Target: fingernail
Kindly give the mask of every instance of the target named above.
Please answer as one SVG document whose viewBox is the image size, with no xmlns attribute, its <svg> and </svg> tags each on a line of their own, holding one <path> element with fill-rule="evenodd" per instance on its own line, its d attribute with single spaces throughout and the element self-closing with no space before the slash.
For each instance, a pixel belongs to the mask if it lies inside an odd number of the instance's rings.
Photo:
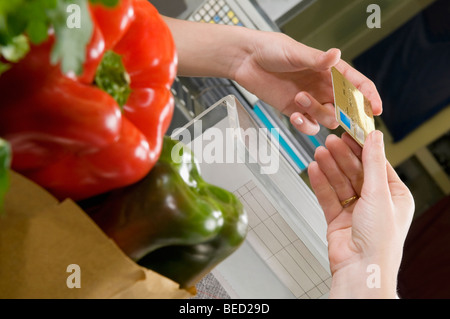
<svg viewBox="0 0 450 319">
<path fill-rule="evenodd" d="M 303 121 L 301 117 L 298 117 L 294 119 L 294 123 L 297 125 L 302 125 L 303 123 Z"/>
<path fill-rule="evenodd" d="M 322 58 L 325 59 L 330 52 L 332 52 L 333 49 L 331 49 L 333 48 L 329 49 L 325 52 L 323 53 Z"/>
<path fill-rule="evenodd" d="M 382 132 L 377 130 L 373 132 L 373 137 L 372 135 L 373 141 L 373 142 L 380 145 L 384 145 L 384 136 Z"/>
<path fill-rule="evenodd" d="M 326 60 L 329 53 L 331 49 L 325 52 L 322 52 L 320 56 L 319 55 L 319 60 L 317 60 L 321 63 L 322 63 Z"/>
<path fill-rule="evenodd" d="M 320 61 L 323 62 L 325 62 L 326 58 L 327 60 L 328 55 L 332 50 L 333 49 L 329 49 L 328 51 L 322 53 L 320 57 Z"/>
<path fill-rule="evenodd" d="M 311 104 L 311 100 L 305 95 L 307 94 L 300 94 L 298 98 L 297 99 L 297 103 L 304 107 L 309 107 Z"/>
</svg>

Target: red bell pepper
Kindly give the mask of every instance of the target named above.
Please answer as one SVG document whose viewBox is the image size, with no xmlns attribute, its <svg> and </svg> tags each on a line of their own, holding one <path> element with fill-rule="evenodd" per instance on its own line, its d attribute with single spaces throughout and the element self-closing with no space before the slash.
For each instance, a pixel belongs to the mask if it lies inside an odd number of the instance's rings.
<svg viewBox="0 0 450 319">
<path fill-rule="evenodd" d="M 91 13 L 94 24 L 92 39 L 88 47 L 82 75 L 62 74 L 59 66 L 50 64 L 50 51 L 54 41 L 52 37 L 41 45 L 33 46 L 26 57 L 14 65 L 0 77 L 0 136 L 9 141 L 13 151 L 12 169 L 30 178 L 59 198 L 83 199 L 134 183 L 146 176 L 158 159 L 162 148 L 163 138 L 172 118 L 174 102 L 170 89 L 176 74 L 177 60 L 175 45 L 169 29 L 155 8 L 147 0 L 123 0 L 113 9 L 91 4 Z M 129 80 L 130 93 L 123 98 L 124 105 L 120 106 L 116 100 L 97 85 L 99 70 L 108 54 L 110 50 L 120 57 L 126 74 L 112 74 Z"/>
</svg>

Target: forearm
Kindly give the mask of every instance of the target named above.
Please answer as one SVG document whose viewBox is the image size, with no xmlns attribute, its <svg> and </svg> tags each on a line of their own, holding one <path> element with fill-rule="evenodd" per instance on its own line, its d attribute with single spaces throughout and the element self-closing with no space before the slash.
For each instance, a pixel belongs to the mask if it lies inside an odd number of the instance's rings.
<svg viewBox="0 0 450 319">
<path fill-rule="evenodd" d="M 179 61 L 178 71 L 178 75 L 183 76 L 193 76 L 220 77 L 233 79 L 236 69 L 249 54 L 249 44 L 252 40 L 252 30 L 240 27 L 200 23 L 164 17 L 164 19 L 169 27 L 176 43 Z"/>
</svg>

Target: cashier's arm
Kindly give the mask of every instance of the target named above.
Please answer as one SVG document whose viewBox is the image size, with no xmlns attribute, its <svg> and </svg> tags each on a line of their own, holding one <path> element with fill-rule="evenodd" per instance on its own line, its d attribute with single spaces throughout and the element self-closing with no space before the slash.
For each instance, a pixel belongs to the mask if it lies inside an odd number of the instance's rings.
<svg viewBox="0 0 450 319">
<path fill-rule="evenodd" d="M 163 17 L 171 30 L 176 43 L 179 59 L 178 75 L 183 76 L 198 76 L 227 78 L 235 81 L 262 100 L 290 117 L 292 124 L 300 131 L 306 134 L 313 135 L 319 131 L 319 123 L 331 129 L 338 127 L 334 114 L 333 97 L 330 69 L 333 65 L 362 92 L 371 102 L 374 114 L 379 115 L 383 111 L 380 97 L 373 82 L 360 73 L 340 58 L 340 51 L 332 48 L 326 52 L 309 47 L 296 41 L 282 33 L 251 30 L 243 27 L 207 24 L 187 21 Z"/>
</svg>

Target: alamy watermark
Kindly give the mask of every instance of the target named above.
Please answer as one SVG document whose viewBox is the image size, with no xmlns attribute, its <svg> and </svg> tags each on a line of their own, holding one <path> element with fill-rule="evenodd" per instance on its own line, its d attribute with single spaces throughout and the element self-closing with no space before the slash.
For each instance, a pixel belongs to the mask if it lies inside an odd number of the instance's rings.
<svg viewBox="0 0 450 319">
<path fill-rule="evenodd" d="M 79 265 L 77 264 L 71 264 L 67 266 L 66 271 L 66 272 L 71 273 L 67 278 L 66 280 L 66 284 L 69 289 L 77 288 L 81 288 L 81 269 Z"/>
<path fill-rule="evenodd" d="M 368 17 L 366 21 L 367 27 L 370 29 L 377 28 L 381 28 L 381 9 L 379 5 L 375 4 L 370 4 L 367 8 L 366 13 L 371 13 Z"/>
<path fill-rule="evenodd" d="M 75 4 L 69 4 L 66 9 L 66 13 L 68 13 L 68 16 L 66 20 L 66 24 L 67 28 L 72 29 L 80 29 L 81 27 L 81 9 L 79 5 Z"/>
<path fill-rule="evenodd" d="M 379 265 L 375 264 L 371 264 L 367 266 L 366 272 L 369 273 L 369 274 L 366 280 L 366 284 L 369 289 L 373 289 L 377 288 L 377 289 L 381 288 L 381 269 Z"/>
<path fill-rule="evenodd" d="M 241 128 L 226 128 L 225 130 L 215 127 L 211 127 L 204 131 L 202 121 L 200 120 L 194 123 L 193 137 L 190 130 L 186 129 L 180 129 L 175 131 L 175 138 L 184 144 L 189 146 L 199 163 L 216 164 L 238 164 L 243 163 L 258 164 L 260 168 L 260 173 L 270 175 L 278 172 L 280 165 L 279 139 L 280 135 L 279 129 L 275 128 L 270 130 L 266 128 L 249 128 L 245 130 Z M 176 163 L 181 163 L 183 159 L 190 160 L 181 154 L 182 144 L 177 144 L 172 150 L 171 154 L 172 160 Z"/>
<path fill-rule="evenodd" d="M 79 5 L 75 4 L 69 4 L 66 9 L 68 16 L 66 20 L 66 24 L 69 29 L 77 28 L 77 29 L 81 28 L 81 9 Z M 366 20 L 366 24 L 369 29 L 381 28 L 381 7 L 377 4 L 371 4 L 367 6 L 366 12 L 370 14 Z"/>
</svg>

